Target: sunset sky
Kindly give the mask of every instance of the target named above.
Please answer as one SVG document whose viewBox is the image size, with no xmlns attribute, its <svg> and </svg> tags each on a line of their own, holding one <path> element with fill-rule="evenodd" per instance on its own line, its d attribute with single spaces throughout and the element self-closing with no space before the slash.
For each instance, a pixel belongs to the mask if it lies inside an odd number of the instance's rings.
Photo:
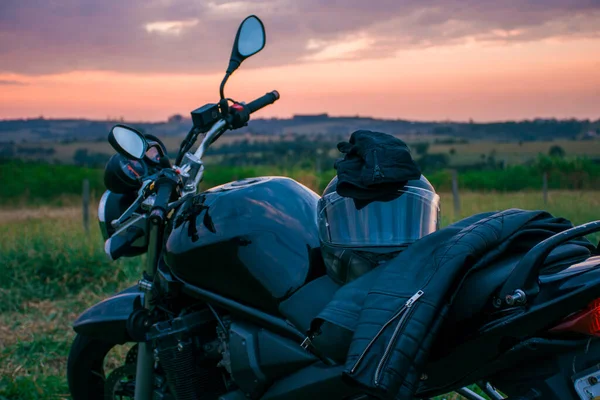
<svg viewBox="0 0 600 400">
<path fill-rule="evenodd" d="M 0 119 L 37 117 L 56 118 L 82 117 L 99 119 L 122 117 L 130 121 L 160 121 L 175 113 L 185 114 L 204 103 L 218 101 L 218 86 L 226 67 L 237 26 L 246 15 L 255 14 L 263 20 L 267 33 L 266 49 L 250 59 L 231 77 L 225 95 L 246 102 L 276 88 L 281 94 L 281 101 L 259 112 L 256 117 L 287 117 L 294 114 L 327 112 L 331 115 L 354 115 L 421 120 L 472 120 L 479 121 L 543 118 L 600 118 L 600 0 L 257 0 L 241 1 L 199 0 L 0 0 Z"/>
</svg>

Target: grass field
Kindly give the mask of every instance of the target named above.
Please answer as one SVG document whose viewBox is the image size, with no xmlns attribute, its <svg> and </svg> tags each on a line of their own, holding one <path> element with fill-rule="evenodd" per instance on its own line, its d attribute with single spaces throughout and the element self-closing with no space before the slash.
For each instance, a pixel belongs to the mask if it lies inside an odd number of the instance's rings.
<svg viewBox="0 0 600 400">
<path fill-rule="evenodd" d="M 138 278 L 140 259 L 129 259 L 111 263 L 105 258 L 101 239 L 96 224 L 92 224 L 90 234 L 86 235 L 82 228 L 80 208 L 66 208 L 6 209 L 0 211 L 0 399 L 50 399 L 69 398 L 65 378 L 66 360 L 73 333 L 70 325 L 80 312 L 114 292 L 130 285 Z M 555 215 L 565 217 L 578 224 L 599 218 L 600 192 L 551 192 L 549 196 L 549 204 L 545 208 L 540 192 L 519 192 L 508 194 L 485 194 L 466 192 L 461 194 L 463 217 L 478 212 L 510 208 L 546 209 Z M 443 194 L 443 226 L 458 219 L 461 215 L 454 215 L 451 195 Z M 449 400 L 453 396 L 443 396 Z M 592 239 L 597 242 L 597 236 Z"/>
<path fill-rule="evenodd" d="M 520 144 L 517 142 L 497 143 L 489 141 L 484 141 L 472 142 L 465 144 L 455 144 L 447 145 L 435 144 L 430 147 L 429 153 L 440 153 L 449 154 L 452 148 L 454 152 L 450 159 L 452 165 L 461 165 L 477 163 L 481 160 L 481 156 L 494 152 L 497 160 L 504 160 L 507 165 L 521 164 L 537 157 L 538 153 L 547 154 L 552 146 L 560 146 L 565 150 L 567 157 L 582 156 L 594 158 L 600 155 L 600 141 L 585 141 L 558 140 L 554 141 L 540 141 L 524 142 Z"/>
</svg>

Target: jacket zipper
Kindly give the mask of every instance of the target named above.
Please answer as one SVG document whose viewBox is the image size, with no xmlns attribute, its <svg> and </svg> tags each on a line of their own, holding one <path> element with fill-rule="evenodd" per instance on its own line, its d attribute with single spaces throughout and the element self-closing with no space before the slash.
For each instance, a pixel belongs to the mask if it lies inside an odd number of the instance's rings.
<svg viewBox="0 0 600 400">
<path fill-rule="evenodd" d="M 412 296 L 406 303 L 404 308 L 406 310 L 398 322 L 391 338 L 378 365 L 374 375 L 374 383 L 377 387 L 380 376 L 382 370 L 385 363 L 391 354 L 392 348 L 395 343 L 400 332 L 401 327 L 403 326 L 405 321 L 409 315 L 409 311 L 413 304 L 425 293 L 420 290 Z"/>
<path fill-rule="evenodd" d="M 416 294 L 411 297 L 403 306 L 403 307 L 388 320 L 371 340 L 361 354 L 355 363 L 350 371 L 351 374 L 354 373 L 364 358 L 369 349 L 370 349 L 376 340 L 380 337 L 383 332 L 392 322 L 403 314 L 407 309 L 411 307 L 416 300 L 423 295 L 423 291 L 419 290 Z M 396 334 L 396 331 L 393 333 Z"/>
<path fill-rule="evenodd" d="M 385 177 L 379 165 L 377 156 L 377 152 L 374 148 L 373 152 L 375 165 L 374 167 L 373 180 L 374 182 L 377 178 L 381 178 Z"/>
</svg>

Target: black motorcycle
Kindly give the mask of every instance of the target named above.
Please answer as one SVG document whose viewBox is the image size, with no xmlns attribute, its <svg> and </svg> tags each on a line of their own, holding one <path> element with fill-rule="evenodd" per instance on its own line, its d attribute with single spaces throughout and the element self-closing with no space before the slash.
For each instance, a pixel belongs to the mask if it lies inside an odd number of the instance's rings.
<svg viewBox="0 0 600 400">
<path fill-rule="evenodd" d="M 307 343 L 306 335 L 310 322 L 339 289 L 327 275 L 320 253 L 316 218 L 317 194 L 289 177 L 262 177 L 235 181 L 197 194 L 204 170 L 202 158 L 209 146 L 227 130 L 246 126 L 250 114 L 280 99 L 276 90 L 246 104 L 224 97 L 224 84 L 244 59 L 260 51 L 265 45 L 264 25 L 256 16 L 249 16 L 239 26 L 227 72 L 220 88 L 220 101 L 191 111 L 193 126 L 182 143 L 173 166 L 161 141 L 123 125 L 114 126 L 108 140 L 116 151 L 104 170 L 107 189 L 100 202 L 98 213 L 107 255 L 113 260 L 146 254 L 147 262 L 138 284 L 86 310 L 73 325 L 77 334 L 68 359 L 68 384 L 74 400 L 132 398 L 139 400 L 162 399 L 365 399 L 370 397 L 341 379 L 345 363 Z M 507 259 L 495 267 L 469 275 L 453 305 L 458 316 L 438 337 L 437 352 L 432 353 L 417 397 L 425 399 L 454 390 L 470 400 L 484 398 L 466 387 L 476 384 L 490 399 L 600 399 L 600 302 L 591 300 L 600 297 L 600 258 L 567 241 L 600 230 L 600 221 L 569 229 L 538 244 L 522 260 Z M 493 300 L 500 289 L 522 281 L 535 281 L 540 292 L 525 301 L 526 293 L 515 291 L 505 297 L 510 310 L 493 312 L 493 318 L 477 319 L 484 305 Z M 119 367 L 106 376 L 104 370 L 105 357 L 113 347 L 135 342 Z M 340 346 L 341 338 L 334 335 L 329 339 L 332 348 Z M 189 152 L 199 136 L 204 137 L 195 152 Z"/>
</svg>

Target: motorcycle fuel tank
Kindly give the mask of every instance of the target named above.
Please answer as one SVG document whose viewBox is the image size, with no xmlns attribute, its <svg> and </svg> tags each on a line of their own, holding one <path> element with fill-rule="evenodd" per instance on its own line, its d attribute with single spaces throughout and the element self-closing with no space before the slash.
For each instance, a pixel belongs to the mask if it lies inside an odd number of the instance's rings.
<svg viewBox="0 0 600 400">
<path fill-rule="evenodd" d="M 319 250 L 319 242 L 316 218 L 316 207 L 319 196 L 303 185 L 291 179 L 283 177 L 261 177 L 241 180 L 215 187 L 191 198 L 174 215 L 166 243 L 165 261 L 174 274 L 188 283 L 271 313 L 277 313 L 277 305 L 302 286 L 309 278 L 322 275 L 324 271 Z"/>
</svg>

